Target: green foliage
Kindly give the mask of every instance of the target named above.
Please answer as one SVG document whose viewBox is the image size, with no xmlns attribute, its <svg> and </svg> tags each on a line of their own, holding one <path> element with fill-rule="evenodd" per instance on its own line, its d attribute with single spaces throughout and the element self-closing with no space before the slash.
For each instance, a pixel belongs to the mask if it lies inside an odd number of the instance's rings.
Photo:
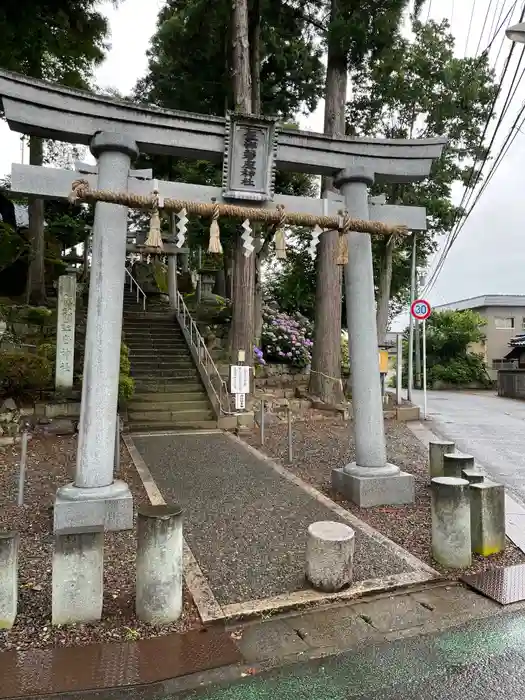
<svg viewBox="0 0 525 700">
<path fill-rule="evenodd" d="M 27 321 L 31 324 L 37 325 L 42 327 L 48 322 L 52 315 L 52 311 L 45 307 L 30 307 L 27 311 L 26 315 Z"/>
<path fill-rule="evenodd" d="M 41 355 L 17 351 L 0 352 L 0 389 L 4 394 L 17 395 L 27 391 L 44 390 L 48 388 L 52 377 L 52 370 L 49 361 Z"/>
<path fill-rule="evenodd" d="M 482 356 L 474 353 L 470 353 L 465 356 L 456 358 L 449 361 L 446 365 L 438 364 L 432 366 L 428 374 L 428 378 L 429 386 L 433 386 L 439 383 L 466 386 L 473 384 L 480 384 L 489 386 L 490 382 Z"/>
<path fill-rule="evenodd" d="M 300 230 L 294 241 L 294 247 L 287 247 L 287 257 L 269 270 L 264 285 L 264 294 L 267 299 L 274 301 L 283 312 L 290 313 L 299 313 L 313 321 L 315 312 L 315 296 L 316 276 L 315 263 L 311 258 L 307 249 L 310 237 L 309 230 Z"/>
<path fill-rule="evenodd" d="M 121 343 L 120 350 L 120 367 L 118 393 L 119 401 L 124 403 L 130 400 L 134 394 L 135 386 L 133 378 L 129 375 L 131 368 L 129 357 L 129 348 L 123 343 Z"/>
<path fill-rule="evenodd" d="M 470 173 L 473 159 L 482 153 L 481 139 L 488 113 L 496 92 L 493 73 L 486 56 L 458 58 L 454 56 L 454 41 L 447 20 L 441 22 L 413 23 L 414 40 L 396 35 L 388 50 L 375 55 L 360 68 L 352 72 L 353 98 L 348 107 L 347 130 L 352 135 L 394 138 L 447 137 L 448 145 L 442 156 L 433 166 L 430 178 L 422 183 L 381 185 L 374 188 L 373 193 L 386 193 L 389 203 L 424 206 L 428 211 L 428 234 L 419 236 L 418 265 L 422 267 L 436 246 L 435 235 L 449 232 L 462 212 L 453 204 L 451 194 L 454 183 L 465 183 Z M 405 301 L 410 277 L 410 238 L 394 250 L 391 298 L 400 305 Z M 378 262 L 383 254 L 385 242 L 375 239 L 374 244 L 375 272 L 378 280 Z"/>
<path fill-rule="evenodd" d="M 56 341 L 48 342 L 40 343 L 37 348 L 37 353 L 44 358 L 50 362 L 53 369 L 54 370 L 56 359 Z"/>
<path fill-rule="evenodd" d="M 471 310 L 461 311 L 449 311 L 434 311 L 426 323 L 427 345 L 427 376 L 429 386 L 433 386 L 436 382 L 441 382 L 460 385 L 467 385 L 473 383 L 480 383 L 486 385 L 490 383 L 483 360 L 482 356 L 472 350 L 472 346 L 484 342 L 483 328 L 486 322 L 479 314 Z"/>
<path fill-rule="evenodd" d="M 137 84 L 136 93 L 140 98 L 165 107 L 210 114 L 224 114 L 225 110 L 233 107 L 230 52 L 231 32 L 231 0 L 168 0 L 158 15 L 157 29 L 148 52 L 149 62 L 148 75 Z M 278 114 L 285 120 L 296 114 L 304 103 L 313 111 L 322 93 L 324 70 L 321 59 L 321 49 L 309 32 L 307 23 L 286 3 L 275 0 L 261 0 L 261 100 L 263 113 Z"/>
<path fill-rule="evenodd" d="M 103 15 L 96 11 L 98 0 L 23 0 L 19 2 L 2 3 L 0 7 L 0 26 L 2 30 L 2 40 L 0 44 L 0 67 L 57 82 L 73 87 L 86 87 L 89 83 L 92 67 L 103 59 L 105 46 L 104 41 L 108 32 L 107 22 Z"/>
<path fill-rule="evenodd" d="M 10 225 L 0 221 L 0 272 L 11 265 L 28 251 L 28 242 Z"/>
<path fill-rule="evenodd" d="M 123 343 L 121 343 L 120 350 L 120 374 L 129 375 L 131 367 L 129 359 L 129 350 L 127 346 Z"/>
<path fill-rule="evenodd" d="M 135 384 L 133 378 L 127 375 L 121 374 L 119 376 L 119 380 L 118 397 L 120 402 L 127 402 L 133 397 L 135 389 Z"/>
</svg>

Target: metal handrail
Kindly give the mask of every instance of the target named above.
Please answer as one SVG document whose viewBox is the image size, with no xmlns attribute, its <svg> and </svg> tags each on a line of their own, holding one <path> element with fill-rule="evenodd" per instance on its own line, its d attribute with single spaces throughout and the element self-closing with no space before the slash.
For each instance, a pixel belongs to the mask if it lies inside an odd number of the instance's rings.
<svg viewBox="0 0 525 700">
<path fill-rule="evenodd" d="M 136 287 L 136 293 L 137 303 L 139 303 L 139 292 L 142 296 L 143 300 L 143 310 L 146 311 L 146 295 L 145 293 L 131 273 L 129 269 L 125 266 L 125 273 L 129 276 L 130 280 L 130 291 L 133 292 L 133 283 Z"/>
<path fill-rule="evenodd" d="M 176 310 L 179 318 L 184 328 L 188 330 L 190 342 L 197 351 L 198 361 L 209 379 L 210 386 L 217 400 L 221 415 L 229 414 L 229 395 L 227 385 L 216 366 L 211 356 L 203 338 L 184 301 L 183 297 L 179 291 L 177 291 L 176 302 Z M 210 374 L 215 375 L 219 381 L 219 390 L 218 393 L 212 381 Z"/>
</svg>

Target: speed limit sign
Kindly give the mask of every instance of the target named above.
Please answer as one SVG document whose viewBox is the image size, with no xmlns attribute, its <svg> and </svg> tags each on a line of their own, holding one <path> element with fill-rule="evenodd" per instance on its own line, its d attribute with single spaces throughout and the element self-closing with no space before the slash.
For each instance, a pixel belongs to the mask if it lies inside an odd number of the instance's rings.
<svg viewBox="0 0 525 700">
<path fill-rule="evenodd" d="M 417 320 L 424 321 L 430 316 L 431 312 L 431 307 L 428 301 L 421 299 L 417 299 L 412 303 L 411 308 L 411 316 Z"/>
</svg>

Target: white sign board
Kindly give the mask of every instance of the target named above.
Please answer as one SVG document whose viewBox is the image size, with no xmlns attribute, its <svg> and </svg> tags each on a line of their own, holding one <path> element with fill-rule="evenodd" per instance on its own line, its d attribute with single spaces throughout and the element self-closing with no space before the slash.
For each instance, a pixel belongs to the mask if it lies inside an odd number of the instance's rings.
<svg viewBox="0 0 525 700">
<path fill-rule="evenodd" d="M 246 395 L 243 393 L 236 393 L 235 396 L 235 406 L 236 410 L 244 410 L 246 406 Z"/>
<path fill-rule="evenodd" d="M 246 394 L 250 393 L 250 375 L 251 367 L 246 365 L 233 365 L 231 368 L 230 377 L 231 389 L 231 393 L 236 394 Z"/>
</svg>

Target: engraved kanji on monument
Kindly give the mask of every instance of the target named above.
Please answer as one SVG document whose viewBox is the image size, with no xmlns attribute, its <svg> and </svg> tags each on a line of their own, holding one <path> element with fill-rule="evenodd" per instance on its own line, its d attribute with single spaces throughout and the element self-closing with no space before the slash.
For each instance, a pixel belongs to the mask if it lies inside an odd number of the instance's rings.
<svg viewBox="0 0 525 700">
<path fill-rule="evenodd" d="M 272 200 L 274 195 L 275 161 L 277 144 L 276 135 L 276 125 L 277 119 L 272 117 L 254 117 L 230 113 L 226 118 L 225 147 L 223 163 L 223 197 L 227 199 L 233 199 L 262 202 Z"/>
<path fill-rule="evenodd" d="M 75 321 L 76 297 L 76 289 L 77 281 L 75 275 L 63 275 L 59 277 L 58 284 L 57 327 L 56 361 L 55 378 L 55 389 L 60 390 L 71 389 L 73 385 L 74 363 Z"/>
</svg>

